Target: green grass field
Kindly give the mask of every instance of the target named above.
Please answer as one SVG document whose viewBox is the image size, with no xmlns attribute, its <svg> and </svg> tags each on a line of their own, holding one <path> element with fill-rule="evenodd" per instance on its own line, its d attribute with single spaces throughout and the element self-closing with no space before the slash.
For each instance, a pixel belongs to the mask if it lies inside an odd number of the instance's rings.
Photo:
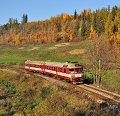
<svg viewBox="0 0 120 116">
<path fill-rule="evenodd" d="M 47 60 L 60 62 L 73 61 L 77 61 L 82 64 L 89 70 L 88 66 L 91 64 L 87 51 L 88 45 L 89 47 L 92 43 L 92 41 L 88 40 L 90 41 L 86 40 L 88 41 L 75 42 L 69 43 L 59 43 L 45 44 L 25 46 L 14 46 L 10 47 L 4 46 L 0 46 L 0 66 L 1 68 L 5 67 L 9 68 L 12 67 L 16 68 L 20 68 L 20 69 L 24 67 L 24 65 L 23 65 L 25 60 L 30 60 L 47 61 Z M 114 71 L 114 69 L 109 69 L 105 74 L 103 78 L 102 76 L 102 85 L 109 88 L 111 90 L 119 92 L 120 91 L 119 84 L 120 76 L 119 78 L 120 72 L 119 70 Z M 87 71 L 87 76 L 91 78 L 91 74 L 90 76 L 88 73 Z"/>
<path fill-rule="evenodd" d="M 0 47 L 0 62 L 15 62 L 19 61 L 20 62 L 26 60 L 44 60 L 44 61 L 48 60 L 61 62 L 72 61 L 77 61 L 83 64 L 88 63 L 88 61 L 86 57 L 85 59 L 86 54 L 85 56 L 86 53 L 76 54 L 78 53 L 73 54 L 69 53 L 71 51 L 77 49 L 86 49 L 86 44 L 90 44 L 90 42 L 86 41 L 82 42 L 74 43 L 70 43 L 69 45 L 63 45 L 65 44 L 61 45 L 57 46 L 57 47 L 55 46 L 56 44 L 33 46 L 23 47 Z"/>
</svg>

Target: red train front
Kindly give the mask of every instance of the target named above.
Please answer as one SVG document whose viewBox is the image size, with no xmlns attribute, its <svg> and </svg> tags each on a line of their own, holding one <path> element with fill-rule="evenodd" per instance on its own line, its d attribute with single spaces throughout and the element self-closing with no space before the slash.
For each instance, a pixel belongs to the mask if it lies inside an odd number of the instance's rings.
<svg viewBox="0 0 120 116">
<path fill-rule="evenodd" d="M 83 77 L 83 66 L 76 62 L 68 62 L 64 63 L 52 62 L 34 61 L 30 61 L 28 60 L 26 61 L 24 66 L 25 70 L 27 70 L 35 72 L 39 72 L 45 74 L 47 74 L 59 77 L 59 78 L 67 80 L 68 82 L 72 82 L 73 84 L 82 83 L 83 83 L 84 78 Z"/>
</svg>

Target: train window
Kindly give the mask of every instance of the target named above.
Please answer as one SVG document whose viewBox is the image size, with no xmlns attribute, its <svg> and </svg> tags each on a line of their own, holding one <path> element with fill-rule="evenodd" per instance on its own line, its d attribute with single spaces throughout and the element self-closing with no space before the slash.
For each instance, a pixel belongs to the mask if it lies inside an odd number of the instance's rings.
<svg viewBox="0 0 120 116">
<path fill-rule="evenodd" d="M 49 65 L 48 67 L 49 71 L 51 68 Z"/>
<path fill-rule="evenodd" d="M 76 67 L 75 72 L 80 72 L 84 69 L 82 68 L 77 68 Z"/>
<path fill-rule="evenodd" d="M 64 67 L 68 67 L 68 65 L 66 64 L 64 65 L 62 66 Z"/>
<path fill-rule="evenodd" d="M 64 73 L 66 73 L 66 69 L 64 67 Z"/>
<path fill-rule="evenodd" d="M 51 70 L 54 70 L 54 67 L 51 67 Z"/>
<path fill-rule="evenodd" d="M 34 64 L 30 64 L 30 67 L 35 67 L 35 65 Z"/>
<path fill-rule="evenodd" d="M 62 72 L 62 68 L 60 68 L 60 72 Z"/>
<path fill-rule="evenodd" d="M 38 68 L 41 66 L 37 65 L 34 67 Z"/>
<path fill-rule="evenodd" d="M 52 70 L 52 67 L 49 67 L 49 70 Z"/>
<path fill-rule="evenodd" d="M 69 69 L 69 72 L 74 72 L 74 69 Z"/>
<path fill-rule="evenodd" d="M 79 64 L 75 64 L 75 67 L 79 67 L 81 65 Z"/>
<path fill-rule="evenodd" d="M 51 70 L 54 70 L 54 67 L 51 67 Z"/>
<path fill-rule="evenodd" d="M 49 69 L 48 65 L 47 67 L 46 65 L 46 69 Z"/>
<path fill-rule="evenodd" d="M 38 68 L 41 68 L 40 64 L 39 66 L 38 64 Z"/>
</svg>

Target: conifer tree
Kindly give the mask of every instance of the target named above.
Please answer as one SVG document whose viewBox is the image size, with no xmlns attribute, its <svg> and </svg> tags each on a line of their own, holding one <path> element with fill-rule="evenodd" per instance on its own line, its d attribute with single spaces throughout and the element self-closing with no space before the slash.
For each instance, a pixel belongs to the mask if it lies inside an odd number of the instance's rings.
<svg viewBox="0 0 120 116">
<path fill-rule="evenodd" d="M 77 18 L 77 12 L 75 8 L 74 17 L 75 21 Z"/>
<path fill-rule="evenodd" d="M 117 12 L 118 8 L 117 6 L 113 6 L 112 10 L 111 14 L 112 12 L 112 20 L 113 22 L 116 14 L 116 10 Z"/>
<path fill-rule="evenodd" d="M 118 42 L 119 41 L 120 43 L 120 24 L 118 27 L 118 32 L 116 32 L 116 37 Z"/>
<path fill-rule="evenodd" d="M 105 37 L 108 39 L 112 33 L 112 29 L 111 31 L 112 27 L 112 21 L 111 14 L 109 14 L 107 20 L 105 24 Z"/>
<path fill-rule="evenodd" d="M 28 15 L 27 14 L 23 14 L 22 19 L 22 24 L 29 22 L 28 21 Z"/>
<path fill-rule="evenodd" d="M 81 29 L 81 36 L 83 36 L 83 37 L 87 35 L 87 29 L 85 21 L 83 21 Z"/>
</svg>

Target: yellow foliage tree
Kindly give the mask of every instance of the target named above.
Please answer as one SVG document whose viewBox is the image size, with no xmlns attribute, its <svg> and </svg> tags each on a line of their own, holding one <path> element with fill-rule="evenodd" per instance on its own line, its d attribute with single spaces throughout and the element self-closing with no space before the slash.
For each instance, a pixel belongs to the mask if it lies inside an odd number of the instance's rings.
<svg viewBox="0 0 120 116">
<path fill-rule="evenodd" d="M 72 41 L 73 39 L 73 35 L 71 33 L 69 37 L 71 39 L 68 41 Z"/>
<path fill-rule="evenodd" d="M 86 16 L 90 15 L 92 13 L 91 9 L 88 9 L 86 13 Z"/>
<path fill-rule="evenodd" d="M 69 19 L 69 15 L 66 13 L 64 13 L 63 16 L 63 20 L 65 20 L 65 21 Z"/>
<path fill-rule="evenodd" d="M 72 26 L 71 28 L 70 24 L 66 30 L 66 34 L 69 38 L 69 41 L 72 41 L 73 38 L 72 33 Z"/>
<path fill-rule="evenodd" d="M 84 21 L 81 21 L 79 27 L 78 32 L 81 37 L 81 33 L 83 22 Z"/>
<path fill-rule="evenodd" d="M 97 35 L 97 34 L 92 25 L 91 24 L 90 32 L 89 39 L 94 39 Z"/>
<path fill-rule="evenodd" d="M 15 44 L 18 45 L 20 44 L 20 39 L 19 35 L 16 35 L 15 38 Z"/>
<path fill-rule="evenodd" d="M 116 32 L 116 37 L 117 41 L 120 41 L 120 26 L 118 26 L 118 32 Z"/>
</svg>

